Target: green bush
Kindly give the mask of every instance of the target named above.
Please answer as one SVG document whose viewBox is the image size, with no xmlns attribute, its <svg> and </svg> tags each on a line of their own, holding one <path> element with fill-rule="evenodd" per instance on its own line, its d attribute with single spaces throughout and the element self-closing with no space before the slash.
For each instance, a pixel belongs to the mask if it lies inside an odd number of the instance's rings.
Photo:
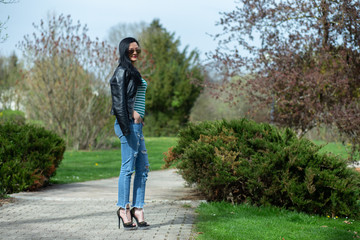
<svg viewBox="0 0 360 240">
<path fill-rule="evenodd" d="M 25 115 L 23 112 L 15 110 L 4 110 L 0 112 L 0 124 L 3 124 L 7 122 L 10 122 L 14 124 L 21 125 L 25 124 Z"/>
<path fill-rule="evenodd" d="M 63 157 L 65 149 L 65 142 L 55 134 L 42 128 L 31 125 L 17 125 L 8 122 L 0 126 L 0 196 L 11 193 L 27 190 L 35 190 L 47 184 L 51 176 L 53 176 Z"/>
<path fill-rule="evenodd" d="M 307 139 L 298 139 L 294 133 L 288 129 L 281 131 L 268 124 L 260 124 L 244 119 L 243 120 L 206 122 L 198 124 L 189 124 L 187 128 L 180 130 L 178 144 L 174 148 L 169 150 L 165 159 L 167 167 L 175 163 L 186 182 L 197 186 L 209 200 L 216 201 L 226 200 L 236 203 L 246 202 L 257 205 L 272 205 L 294 210 L 323 215 L 340 216 L 357 216 L 360 212 L 359 200 L 360 174 L 353 169 L 348 167 L 345 161 L 335 156 L 322 154 L 318 152 L 320 148 Z"/>
</svg>

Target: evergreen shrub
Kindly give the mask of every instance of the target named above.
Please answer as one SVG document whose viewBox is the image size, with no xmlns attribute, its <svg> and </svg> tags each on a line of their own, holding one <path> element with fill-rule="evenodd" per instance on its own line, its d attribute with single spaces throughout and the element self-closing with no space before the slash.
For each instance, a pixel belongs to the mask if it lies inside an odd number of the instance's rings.
<svg viewBox="0 0 360 240">
<path fill-rule="evenodd" d="M 65 142 L 55 134 L 42 128 L 31 125 L 17 125 L 8 122 L 4 124 L 0 124 L 0 196 L 25 190 L 35 190 L 47 184 L 50 178 L 54 175 L 57 168 L 62 160 L 65 149 Z"/>
<path fill-rule="evenodd" d="M 247 202 L 256 205 L 271 205 L 293 210 L 322 215 L 339 216 L 359 216 L 360 210 L 359 202 L 360 196 L 360 174 L 353 169 L 347 166 L 346 161 L 333 155 L 319 153 L 320 147 L 305 138 L 298 139 L 295 133 L 289 129 L 280 130 L 270 124 L 259 124 L 246 119 L 242 120 L 205 122 L 198 124 L 190 124 L 179 132 L 179 139 L 177 145 L 168 151 L 165 158 L 166 166 L 176 165 L 184 179 L 191 184 L 196 184 L 197 188 L 211 201 L 230 201 L 234 203 Z"/>
<path fill-rule="evenodd" d="M 0 111 L 0 124 L 3 124 L 7 122 L 10 122 L 14 124 L 21 125 L 25 124 L 26 119 L 25 116 L 24 112 L 16 110 L 2 110 L 4 111 Z"/>
</svg>

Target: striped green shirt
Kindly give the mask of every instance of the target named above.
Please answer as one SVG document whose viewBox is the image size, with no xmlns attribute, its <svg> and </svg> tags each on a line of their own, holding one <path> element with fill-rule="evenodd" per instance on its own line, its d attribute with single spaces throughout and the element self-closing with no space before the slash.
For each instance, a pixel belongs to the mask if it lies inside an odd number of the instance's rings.
<svg viewBox="0 0 360 240">
<path fill-rule="evenodd" d="M 144 118 L 145 112 L 145 95 L 147 86 L 147 82 L 143 79 L 142 78 L 142 83 L 139 87 L 138 85 L 137 91 L 134 108 L 135 111 L 139 113 L 142 118 Z"/>
</svg>

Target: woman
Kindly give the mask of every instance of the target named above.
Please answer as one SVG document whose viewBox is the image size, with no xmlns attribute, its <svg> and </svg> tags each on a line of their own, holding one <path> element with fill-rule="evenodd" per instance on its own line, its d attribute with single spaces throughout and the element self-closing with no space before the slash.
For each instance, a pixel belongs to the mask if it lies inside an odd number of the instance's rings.
<svg viewBox="0 0 360 240">
<path fill-rule="evenodd" d="M 115 133 L 119 138 L 121 142 L 121 153 L 122 161 L 118 185 L 118 200 L 117 205 L 119 208 L 117 212 L 120 229 L 120 219 L 125 229 L 145 228 L 149 226 L 144 220 L 144 211 L 143 211 L 145 192 L 145 187 L 149 169 L 149 163 L 142 130 L 145 110 L 145 95 L 147 84 L 138 71 L 134 66 L 141 51 L 138 41 L 133 38 L 124 38 L 119 45 L 119 64 L 110 80 L 112 99 L 112 108 L 111 112 L 116 118 L 114 126 Z M 130 211 L 130 200 L 129 202 L 131 175 L 135 172 L 133 188 L 132 208 Z M 136 218 L 137 226 L 132 222 L 132 218 Z"/>
</svg>

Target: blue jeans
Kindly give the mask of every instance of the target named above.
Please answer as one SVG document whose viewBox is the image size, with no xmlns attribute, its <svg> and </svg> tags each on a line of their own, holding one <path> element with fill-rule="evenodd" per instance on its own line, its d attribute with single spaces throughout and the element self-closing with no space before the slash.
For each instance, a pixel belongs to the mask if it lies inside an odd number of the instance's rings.
<svg viewBox="0 0 360 240">
<path fill-rule="evenodd" d="M 116 119 L 114 126 L 115 133 L 119 138 L 121 142 L 121 156 L 122 160 L 120 174 L 118 184 L 118 199 L 117 206 L 124 208 L 130 203 L 129 199 L 130 191 L 131 175 L 135 172 L 133 187 L 132 206 L 138 208 L 143 208 L 144 204 L 145 192 L 145 188 L 149 170 L 149 164 L 147 152 L 145 145 L 144 137 L 142 131 L 142 124 L 136 124 L 132 121 L 130 128 L 130 133 L 128 136 L 124 136 Z"/>
</svg>

